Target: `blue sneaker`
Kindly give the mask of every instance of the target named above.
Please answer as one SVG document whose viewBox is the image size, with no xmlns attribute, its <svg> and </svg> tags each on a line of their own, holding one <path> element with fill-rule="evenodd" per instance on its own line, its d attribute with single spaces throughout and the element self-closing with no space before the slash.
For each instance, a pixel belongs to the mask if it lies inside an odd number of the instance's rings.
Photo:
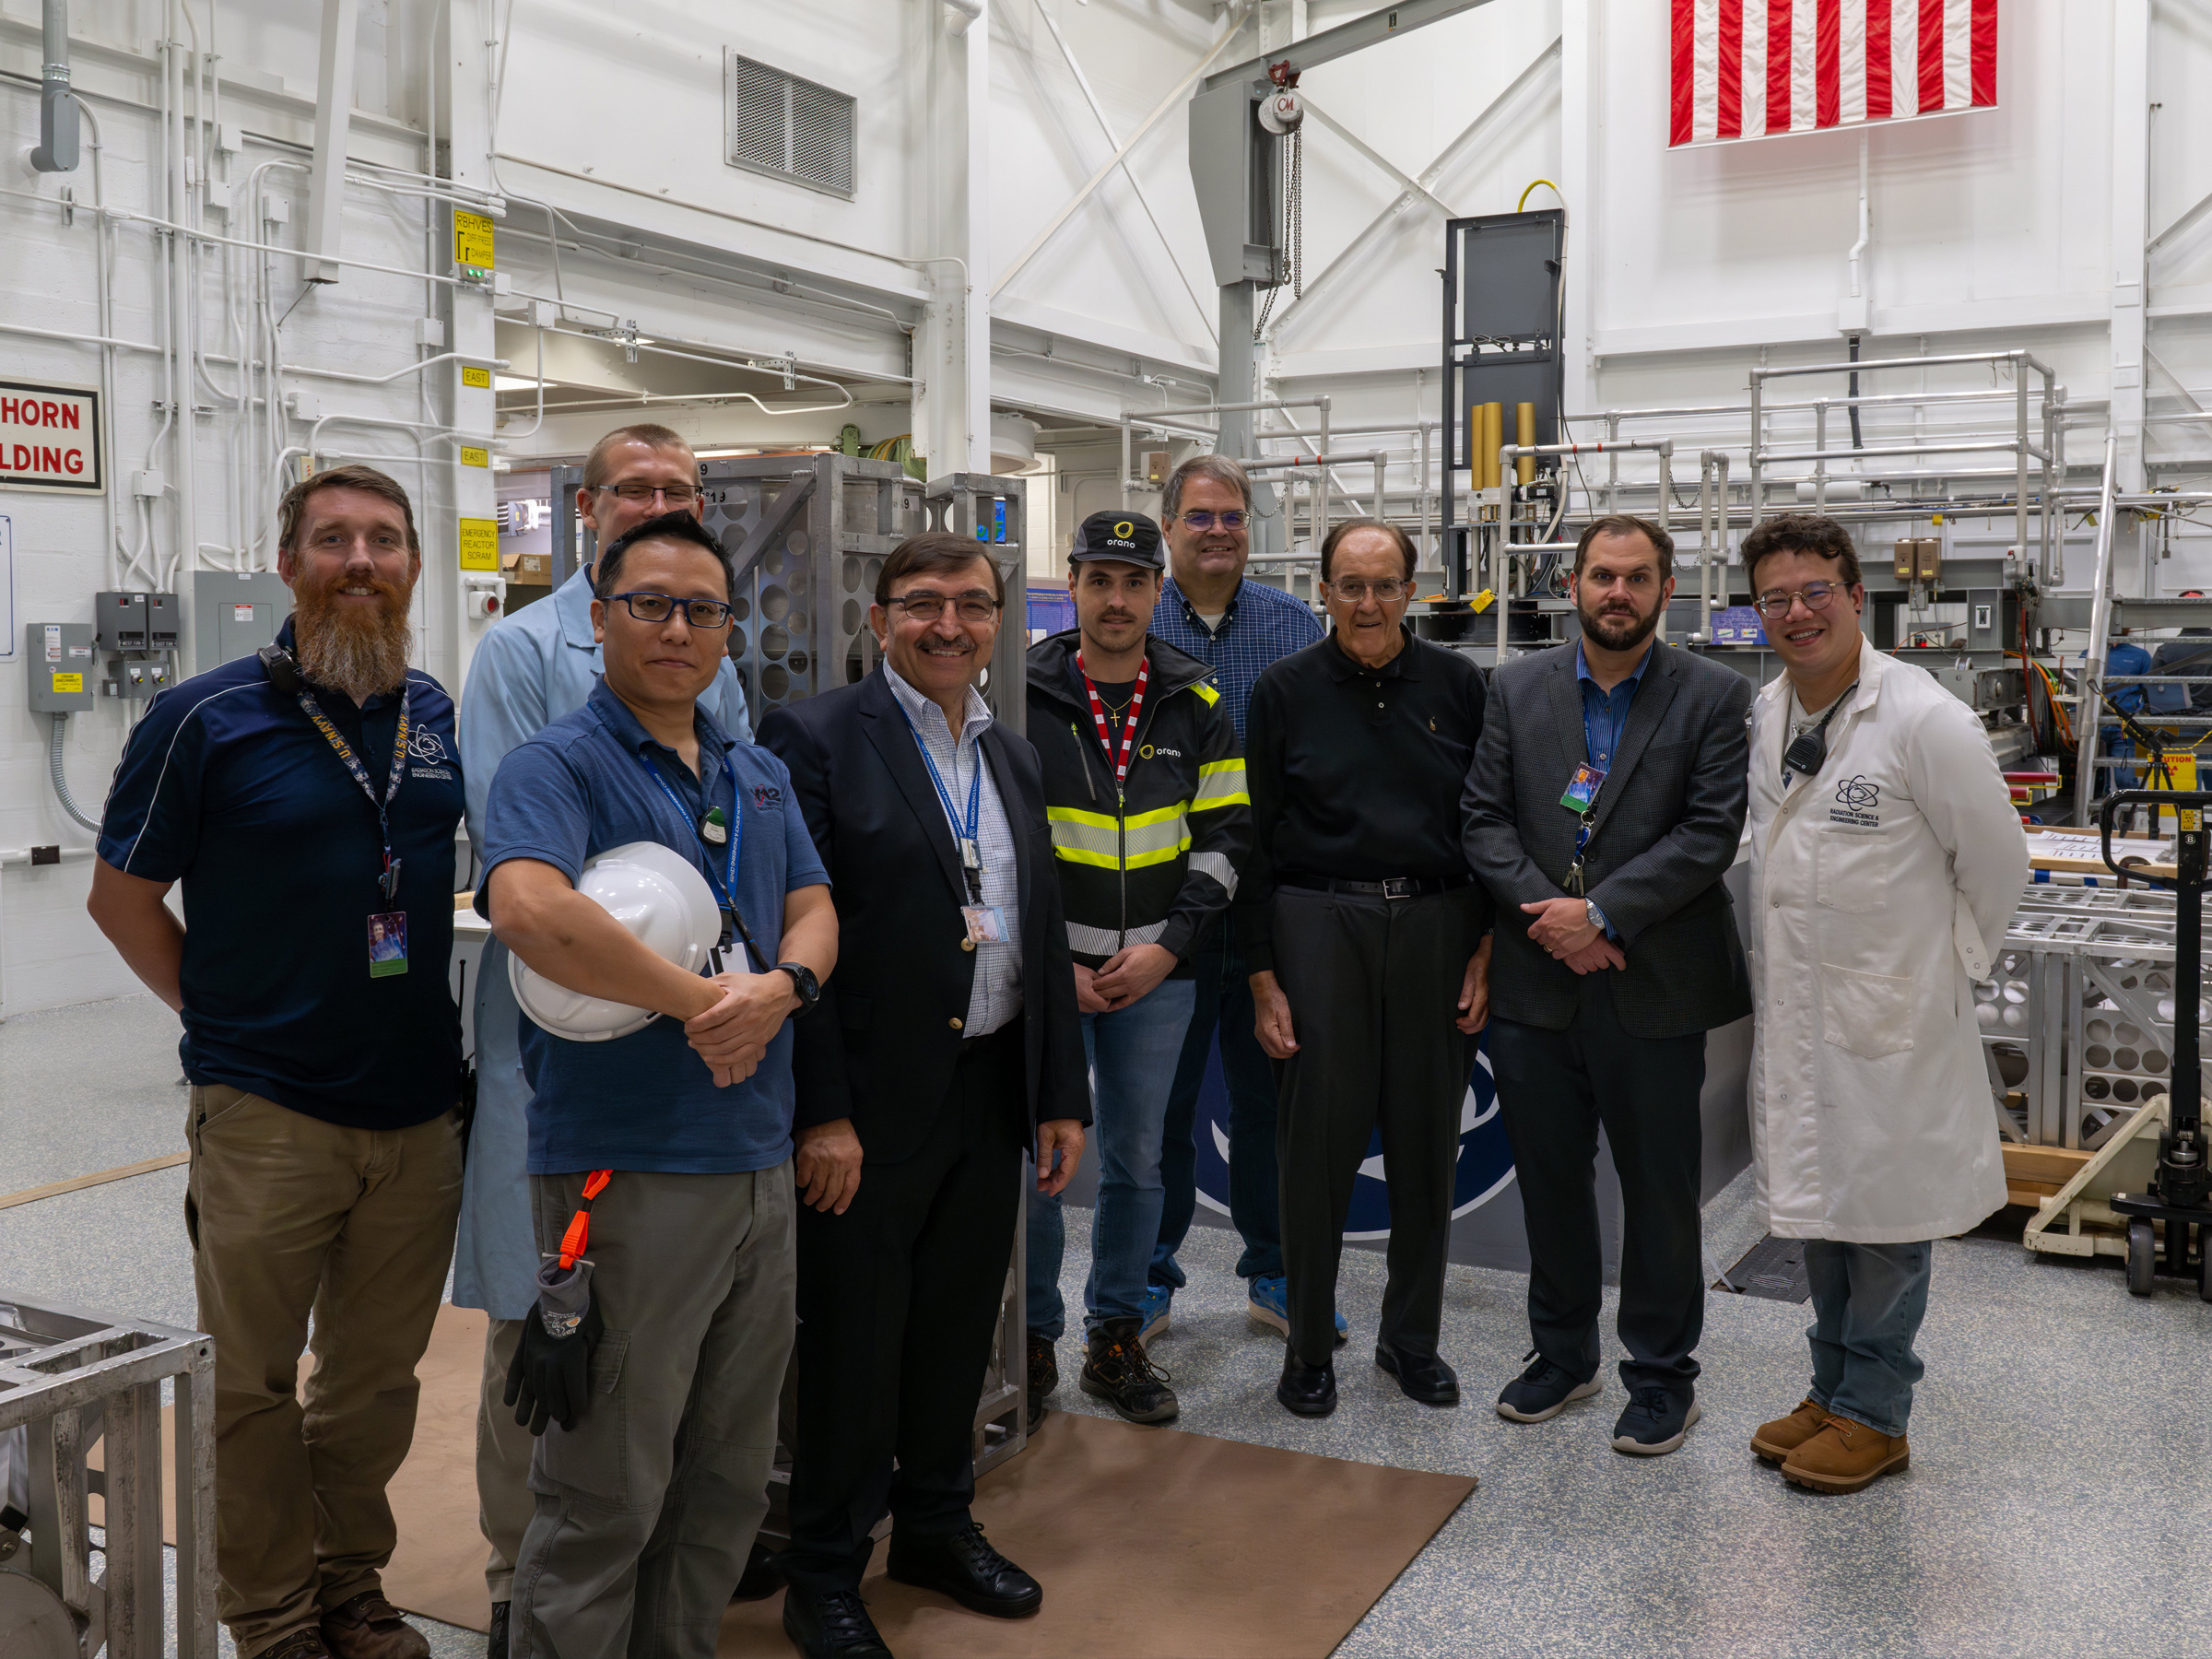
<svg viewBox="0 0 2212 1659">
<path fill-rule="evenodd" d="M 1156 1337 L 1168 1332 L 1171 1327 L 1171 1309 L 1173 1287 L 1148 1284 L 1142 1301 L 1138 1335 L 1139 1344 L 1147 1345 Z"/>
<path fill-rule="evenodd" d="M 1255 1276 L 1250 1282 L 1248 1314 L 1252 1320 L 1277 1330 L 1288 1337 L 1289 1331 L 1287 1304 L 1287 1276 Z M 1343 1347 L 1348 1340 L 1348 1322 L 1339 1311 L 1335 1317 L 1335 1343 Z"/>
</svg>

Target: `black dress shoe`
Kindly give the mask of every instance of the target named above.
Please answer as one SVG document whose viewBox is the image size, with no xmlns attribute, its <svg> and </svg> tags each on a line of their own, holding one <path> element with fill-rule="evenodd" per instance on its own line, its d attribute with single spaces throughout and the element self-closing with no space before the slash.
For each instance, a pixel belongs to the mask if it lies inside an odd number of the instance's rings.
<svg viewBox="0 0 2212 1659">
<path fill-rule="evenodd" d="M 958 1532 L 908 1535 L 894 1526 L 887 1560 L 887 1574 L 896 1581 L 944 1594 L 972 1611 L 997 1618 L 1020 1618 L 1033 1614 L 1041 1606 L 1042 1590 L 1036 1581 L 989 1545 L 979 1524 L 971 1523 Z"/>
<path fill-rule="evenodd" d="M 499 1601 L 491 1604 L 486 1650 L 487 1659 L 507 1659 L 509 1653 L 509 1639 L 511 1606 L 511 1601 Z"/>
<path fill-rule="evenodd" d="M 783 1586 L 783 1576 L 778 1564 L 776 1553 L 757 1540 L 751 1547 L 746 1567 L 733 1594 L 733 1602 L 750 1602 L 769 1598 Z"/>
<path fill-rule="evenodd" d="M 794 1583 L 788 1587 L 782 1618 L 786 1633 L 807 1659 L 893 1659 L 869 1616 L 864 1600 L 855 1590 L 808 1591 Z"/>
<path fill-rule="evenodd" d="M 1296 1416 L 1317 1418 L 1332 1414 L 1338 1401 L 1333 1365 L 1309 1366 L 1287 1349 L 1281 1375 L 1276 1393 L 1278 1402 Z"/>
<path fill-rule="evenodd" d="M 1460 1392 L 1455 1373 L 1450 1366 L 1436 1356 L 1409 1353 L 1386 1343 L 1378 1343 L 1375 1351 L 1375 1364 L 1395 1377 L 1402 1391 L 1417 1402 L 1438 1406 L 1454 1406 L 1459 1404 Z"/>
</svg>

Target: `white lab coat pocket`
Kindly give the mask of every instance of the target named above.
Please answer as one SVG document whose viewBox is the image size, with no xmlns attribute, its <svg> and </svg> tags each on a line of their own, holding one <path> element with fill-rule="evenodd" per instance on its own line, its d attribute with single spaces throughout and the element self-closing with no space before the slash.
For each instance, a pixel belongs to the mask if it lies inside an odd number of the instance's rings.
<svg viewBox="0 0 2212 1659">
<path fill-rule="evenodd" d="M 1877 974 L 1823 963 L 1819 971 L 1824 1041 L 1863 1059 L 1878 1059 L 1913 1048 L 1914 980 Z"/>
<path fill-rule="evenodd" d="M 1886 908 L 1894 851 L 1880 830 L 1851 830 L 1829 827 L 1816 837 L 1815 898 L 1820 907 L 1847 913 L 1866 913 Z"/>
</svg>

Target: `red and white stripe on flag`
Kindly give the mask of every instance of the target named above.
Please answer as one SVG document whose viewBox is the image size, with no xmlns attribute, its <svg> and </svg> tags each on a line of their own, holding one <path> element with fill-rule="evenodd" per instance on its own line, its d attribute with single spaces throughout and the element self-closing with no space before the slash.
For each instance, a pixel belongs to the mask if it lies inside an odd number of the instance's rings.
<svg viewBox="0 0 2212 1659">
<path fill-rule="evenodd" d="M 1996 0 L 1671 0 L 1671 79 L 1670 147 L 1835 128 L 1995 105 Z"/>
</svg>

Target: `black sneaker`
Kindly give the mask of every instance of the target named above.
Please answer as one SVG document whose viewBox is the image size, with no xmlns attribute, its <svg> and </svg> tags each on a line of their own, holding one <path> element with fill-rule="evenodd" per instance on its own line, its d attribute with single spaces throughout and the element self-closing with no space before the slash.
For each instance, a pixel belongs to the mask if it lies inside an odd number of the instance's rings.
<svg viewBox="0 0 2212 1659">
<path fill-rule="evenodd" d="M 794 1583 L 786 1592 L 782 1617 L 785 1632 L 806 1659 L 891 1659 L 891 1654 L 870 1618 L 865 1601 L 857 1592 L 842 1589 L 810 1591 Z"/>
<path fill-rule="evenodd" d="M 487 1636 L 486 1659 L 508 1659 L 510 1641 L 511 1602 L 503 1600 L 491 1604 L 490 1618 Z"/>
<path fill-rule="evenodd" d="M 1644 1384 L 1633 1389 L 1630 1401 L 1618 1418 L 1612 1444 L 1617 1451 L 1638 1455 L 1656 1455 L 1670 1453 L 1682 1445 L 1689 1428 L 1699 1420 L 1701 1414 L 1687 1383 L 1679 1394 L 1660 1384 Z"/>
<path fill-rule="evenodd" d="M 1179 1403 L 1168 1384 L 1169 1374 L 1150 1362 L 1138 1337 L 1140 1321 L 1134 1316 L 1106 1319 L 1089 1332 L 1088 1355 L 1080 1375 L 1081 1392 L 1107 1402 L 1121 1418 L 1133 1423 L 1150 1424 L 1171 1420 L 1179 1415 Z"/>
<path fill-rule="evenodd" d="M 1500 1417 L 1522 1423 L 1543 1422 L 1559 1414 L 1569 1403 L 1598 1394 L 1603 1385 L 1594 1378 L 1578 1382 L 1571 1374 L 1532 1350 L 1526 1358 L 1532 1360 L 1521 1376 L 1506 1385 L 1499 1398 L 1496 1410 Z"/>
</svg>

